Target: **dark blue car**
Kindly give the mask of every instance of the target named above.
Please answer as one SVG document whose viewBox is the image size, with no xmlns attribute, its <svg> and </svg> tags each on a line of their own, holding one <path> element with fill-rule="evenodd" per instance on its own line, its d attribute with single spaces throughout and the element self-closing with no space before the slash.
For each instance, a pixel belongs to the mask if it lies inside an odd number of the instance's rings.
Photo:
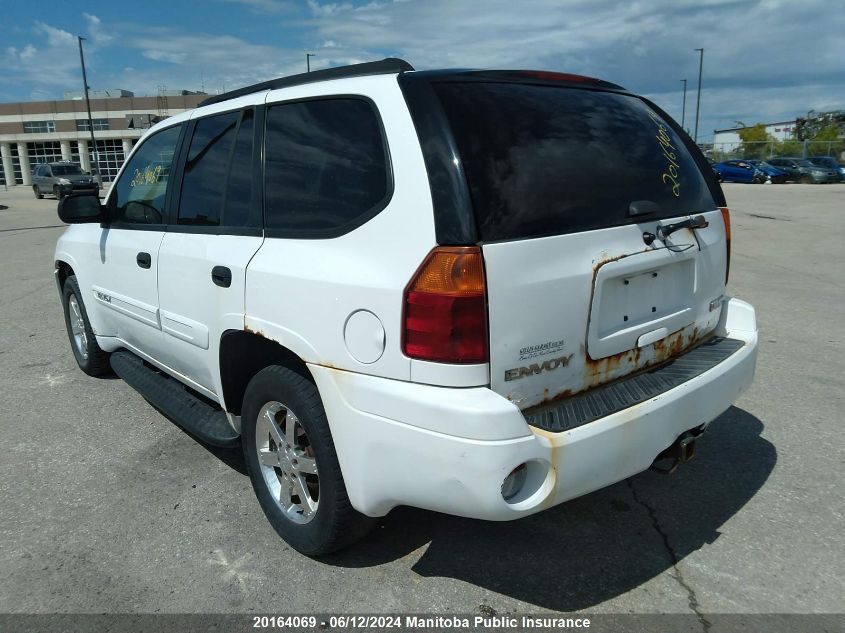
<svg viewBox="0 0 845 633">
<path fill-rule="evenodd" d="M 785 183 L 789 178 L 787 172 L 776 167 L 763 160 L 752 159 L 746 161 L 765 174 L 768 182 L 769 181 L 774 184 Z"/>
<path fill-rule="evenodd" d="M 761 183 L 765 182 L 767 178 L 764 172 L 756 168 L 746 160 L 730 160 L 712 165 L 714 171 L 718 174 L 722 181 L 729 182 L 752 183 Z"/>
</svg>

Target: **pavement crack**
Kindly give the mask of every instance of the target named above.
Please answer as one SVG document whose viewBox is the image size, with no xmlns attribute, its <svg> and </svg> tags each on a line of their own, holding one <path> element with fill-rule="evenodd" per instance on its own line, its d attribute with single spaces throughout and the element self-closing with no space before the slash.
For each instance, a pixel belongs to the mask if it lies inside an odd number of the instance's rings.
<svg viewBox="0 0 845 633">
<path fill-rule="evenodd" d="M 689 607 L 695 614 L 705 633 L 709 632 L 712 626 L 701 611 L 699 603 L 694 589 L 687 583 L 679 566 L 680 559 L 670 543 L 668 536 L 661 526 L 655 510 L 639 496 L 630 477 L 626 482 L 632 494 L 634 501 L 646 510 L 654 529 L 661 538 L 672 563 L 672 575 L 687 594 Z"/>
</svg>

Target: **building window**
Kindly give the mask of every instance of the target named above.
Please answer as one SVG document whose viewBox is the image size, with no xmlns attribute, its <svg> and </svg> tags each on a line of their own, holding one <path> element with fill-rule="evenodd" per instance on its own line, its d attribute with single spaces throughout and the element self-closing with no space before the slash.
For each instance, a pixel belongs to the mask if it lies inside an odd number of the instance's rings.
<svg viewBox="0 0 845 633">
<path fill-rule="evenodd" d="M 23 123 L 23 127 L 24 133 L 51 133 L 55 132 L 55 121 L 29 121 Z"/>
<path fill-rule="evenodd" d="M 22 172 L 21 168 L 19 155 L 18 151 L 17 144 L 11 145 L 12 163 L 13 161 L 14 182 L 16 184 L 23 184 Z"/>
<path fill-rule="evenodd" d="M 125 159 L 121 139 L 96 140 L 97 154 L 96 159 L 99 165 L 101 175 L 104 182 L 110 182 L 115 178 L 119 170 Z M 91 146 L 90 142 L 85 143 L 91 157 L 91 166 L 92 174 L 95 167 L 95 157 L 90 154 Z"/>
<path fill-rule="evenodd" d="M 95 131 L 110 130 L 108 119 L 101 118 L 99 119 L 92 119 L 93 129 Z M 89 123 L 88 119 L 76 119 L 76 129 L 80 132 L 86 132 L 90 131 Z"/>
<path fill-rule="evenodd" d="M 34 170 L 38 164 L 52 162 L 57 162 L 62 160 L 61 147 L 59 142 L 31 142 L 27 144 L 27 153 L 31 169 Z"/>
</svg>

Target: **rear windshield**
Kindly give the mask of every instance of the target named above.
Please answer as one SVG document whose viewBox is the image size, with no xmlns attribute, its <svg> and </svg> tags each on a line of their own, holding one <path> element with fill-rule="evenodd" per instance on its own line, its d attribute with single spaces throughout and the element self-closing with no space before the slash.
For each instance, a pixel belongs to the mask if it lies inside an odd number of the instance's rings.
<svg viewBox="0 0 845 633">
<path fill-rule="evenodd" d="M 52 173 L 55 175 L 78 175 L 82 173 L 79 167 L 75 165 L 52 165 Z"/>
<path fill-rule="evenodd" d="M 615 93 L 562 87 L 505 83 L 443 83 L 434 86 L 446 113 L 464 165 L 481 241 L 492 241 L 544 236 L 618 226 L 648 219 L 686 215 L 715 209 L 716 204 L 698 167 L 672 128 L 639 98 Z M 657 205 L 657 213 L 635 217 L 629 215 L 630 204 L 647 200 Z"/>
</svg>

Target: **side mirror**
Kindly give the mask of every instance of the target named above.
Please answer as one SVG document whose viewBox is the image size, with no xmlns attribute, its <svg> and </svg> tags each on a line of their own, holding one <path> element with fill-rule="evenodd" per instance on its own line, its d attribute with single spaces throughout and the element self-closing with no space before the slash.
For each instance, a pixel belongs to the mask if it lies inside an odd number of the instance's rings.
<svg viewBox="0 0 845 633">
<path fill-rule="evenodd" d="M 61 199 L 58 204 L 58 217 L 64 222 L 69 224 L 103 222 L 106 216 L 104 207 L 100 203 L 100 198 L 96 195 L 79 195 L 77 196 L 68 196 Z"/>
</svg>

